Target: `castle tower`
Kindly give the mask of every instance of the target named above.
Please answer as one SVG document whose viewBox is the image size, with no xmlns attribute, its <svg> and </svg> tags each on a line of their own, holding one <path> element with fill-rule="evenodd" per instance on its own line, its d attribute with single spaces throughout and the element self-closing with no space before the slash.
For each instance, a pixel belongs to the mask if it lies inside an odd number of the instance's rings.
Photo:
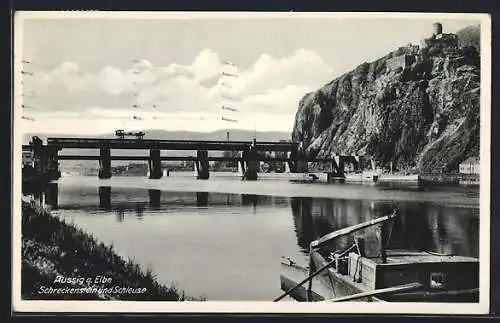
<svg viewBox="0 0 500 323">
<path fill-rule="evenodd" d="M 441 23 L 437 22 L 433 24 L 432 34 L 433 35 L 428 38 L 423 39 L 421 42 L 421 47 L 422 49 L 426 49 L 430 47 L 434 44 L 436 40 L 442 40 L 445 36 L 443 33 L 443 26 Z"/>
<path fill-rule="evenodd" d="M 433 36 L 437 36 L 442 34 L 443 32 L 443 28 L 442 24 L 437 22 L 433 24 Z"/>
</svg>

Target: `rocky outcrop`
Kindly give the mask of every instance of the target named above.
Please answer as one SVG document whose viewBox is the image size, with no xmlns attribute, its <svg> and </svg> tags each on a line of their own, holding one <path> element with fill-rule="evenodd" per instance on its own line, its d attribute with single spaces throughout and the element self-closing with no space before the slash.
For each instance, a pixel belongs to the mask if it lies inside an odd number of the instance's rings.
<svg viewBox="0 0 500 323">
<path fill-rule="evenodd" d="M 405 49 L 401 48 L 371 63 L 363 63 L 354 70 L 330 82 L 315 92 L 306 94 L 300 101 L 291 140 L 303 143 L 310 157 L 327 157 L 335 154 L 371 156 L 381 167 L 391 162 L 399 170 L 417 170 L 423 172 L 448 172 L 457 170 L 460 162 L 471 156 L 479 156 L 479 132 L 480 62 L 478 50 L 474 46 L 452 48 L 436 45 L 420 50 L 413 63 L 403 68 L 390 69 L 386 65 L 387 60 L 405 54 Z"/>
</svg>

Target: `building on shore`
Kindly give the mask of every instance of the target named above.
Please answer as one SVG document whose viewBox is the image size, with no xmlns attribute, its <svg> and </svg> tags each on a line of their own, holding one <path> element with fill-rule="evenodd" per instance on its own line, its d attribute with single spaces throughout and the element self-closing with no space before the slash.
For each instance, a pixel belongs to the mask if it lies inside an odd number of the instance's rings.
<svg viewBox="0 0 500 323">
<path fill-rule="evenodd" d="M 32 168 L 34 167 L 34 155 L 33 151 L 29 148 L 23 146 L 22 151 L 22 168 L 28 166 Z"/>
<path fill-rule="evenodd" d="M 480 172 L 480 159 L 477 157 L 471 157 L 462 162 L 459 166 L 459 173 L 462 174 L 479 174 Z"/>
<path fill-rule="evenodd" d="M 33 167 L 34 159 L 34 158 L 33 154 L 31 150 L 23 150 L 22 153 L 22 167 L 29 166 Z"/>
</svg>

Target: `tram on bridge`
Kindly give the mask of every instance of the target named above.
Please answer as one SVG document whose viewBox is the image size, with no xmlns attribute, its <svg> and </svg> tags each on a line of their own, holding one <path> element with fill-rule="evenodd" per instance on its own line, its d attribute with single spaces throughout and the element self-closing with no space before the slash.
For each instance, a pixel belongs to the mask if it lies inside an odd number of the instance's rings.
<svg viewBox="0 0 500 323">
<path fill-rule="evenodd" d="M 137 132 L 125 132 L 123 129 L 119 129 L 115 131 L 115 135 L 120 139 L 125 139 L 125 137 L 132 136 L 136 138 L 137 139 L 142 140 L 145 134 L 145 133 L 141 131 Z"/>
</svg>

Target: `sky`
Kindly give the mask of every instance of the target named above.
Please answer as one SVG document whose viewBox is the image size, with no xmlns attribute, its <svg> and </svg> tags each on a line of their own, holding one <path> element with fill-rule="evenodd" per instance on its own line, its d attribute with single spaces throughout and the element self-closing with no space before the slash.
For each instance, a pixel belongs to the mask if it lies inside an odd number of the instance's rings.
<svg viewBox="0 0 500 323">
<path fill-rule="evenodd" d="M 89 16 L 76 13 L 72 16 L 15 17 L 15 33 L 19 42 L 15 49 L 16 62 L 26 61 L 16 66 L 16 72 L 24 71 L 15 102 L 21 102 L 26 106 L 17 113 L 29 119 L 18 121 L 23 133 L 95 134 L 112 132 L 116 129 L 137 130 L 149 129 L 207 131 L 230 128 L 263 131 L 291 131 L 299 101 L 303 96 L 364 62 L 370 62 L 408 43 L 419 44 L 420 40 L 432 34 L 432 23 L 438 21 L 443 23 L 444 32 L 454 32 L 467 26 L 478 24 L 477 16 L 464 17 L 438 16 L 394 17 L 321 15 L 314 17 L 297 14 L 236 16 L 228 15 L 184 17 L 179 13 L 162 16 L 121 16 L 116 13 L 111 16 Z"/>
</svg>

